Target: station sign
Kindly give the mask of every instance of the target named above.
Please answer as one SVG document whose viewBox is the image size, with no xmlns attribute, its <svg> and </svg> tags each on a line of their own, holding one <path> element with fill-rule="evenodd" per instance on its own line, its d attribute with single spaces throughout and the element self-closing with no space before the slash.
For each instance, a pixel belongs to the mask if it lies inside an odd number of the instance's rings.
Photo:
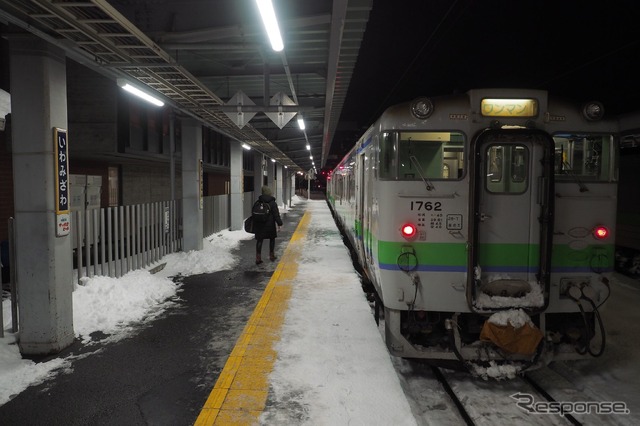
<svg viewBox="0 0 640 426">
<path fill-rule="evenodd" d="M 56 236 L 59 237 L 68 235 L 70 231 L 70 220 L 69 216 L 70 206 L 69 175 L 68 142 L 66 129 L 54 128 L 54 164 L 55 204 L 56 226 Z"/>
</svg>

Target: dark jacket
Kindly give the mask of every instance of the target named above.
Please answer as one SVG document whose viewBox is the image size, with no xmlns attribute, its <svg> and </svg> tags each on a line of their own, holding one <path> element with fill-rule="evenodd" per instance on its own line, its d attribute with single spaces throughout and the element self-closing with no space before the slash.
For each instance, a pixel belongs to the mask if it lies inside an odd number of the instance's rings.
<svg viewBox="0 0 640 426">
<path fill-rule="evenodd" d="M 277 237 L 277 233 L 276 224 L 282 227 L 283 223 L 280 216 L 278 207 L 273 196 L 267 195 L 260 195 L 259 199 L 269 204 L 270 210 L 270 214 L 266 221 L 262 223 L 254 221 L 255 239 L 269 239 Z"/>
</svg>

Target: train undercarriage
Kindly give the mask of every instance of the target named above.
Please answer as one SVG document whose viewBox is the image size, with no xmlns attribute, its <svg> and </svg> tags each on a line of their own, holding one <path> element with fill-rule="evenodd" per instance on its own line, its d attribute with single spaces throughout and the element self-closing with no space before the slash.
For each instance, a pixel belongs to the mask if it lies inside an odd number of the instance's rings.
<svg viewBox="0 0 640 426">
<path fill-rule="evenodd" d="M 473 374 L 478 373 L 482 376 L 488 367 L 503 365 L 513 366 L 513 374 L 543 367 L 553 361 L 582 359 L 589 355 L 598 356 L 604 348 L 603 334 L 597 332 L 598 320 L 595 312 L 558 313 L 538 314 L 531 317 L 532 328 L 540 331 L 542 337 L 534 346 L 528 336 L 515 334 L 505 339 L 530 345 L 523 353 L 513 352 L 513 346 L 505 345 L 488 340 L 483 335 L 483 329 L 490 316 L 471 313 L 465 313 L 413 311 L 398 311 L 378 306 L 374 309 L 379 312 L 376 316 L 384 320 L 386 344 L 393 355 L 405 358 L 422 359 L 438 365 L 457 365 L 466 369 Z"/>
</svg>

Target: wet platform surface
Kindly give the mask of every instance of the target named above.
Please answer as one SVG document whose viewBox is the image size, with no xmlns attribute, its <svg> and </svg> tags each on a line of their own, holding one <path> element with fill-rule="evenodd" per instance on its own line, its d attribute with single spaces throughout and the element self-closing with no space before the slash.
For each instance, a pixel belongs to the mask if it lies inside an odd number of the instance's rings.
<svg viewBox="0 0 640 426">
<path fill-rule="evenodd" d="M 304 212 L 304 201 L 288 211 L 285 218 L 287 224 L 276 241 L 277 262 L 267 261 L 260 265 L 255 265 L 255 240 L 241 241 L 236 254 L 240 259 L 237 267 L 231 270 L 179 278 L 182 282 L 178 303 L 127 339 L 114 343 L 84 346 L 78 341 L 55 357 L 61 358 L 74 357 L 70 370 L 56 374 L 55 378 L 39 385 L 30 387 L 0 407 L 0 425 L 193 425 L 203 409 L 230 355 L 264 293 Z"/>
</svg>

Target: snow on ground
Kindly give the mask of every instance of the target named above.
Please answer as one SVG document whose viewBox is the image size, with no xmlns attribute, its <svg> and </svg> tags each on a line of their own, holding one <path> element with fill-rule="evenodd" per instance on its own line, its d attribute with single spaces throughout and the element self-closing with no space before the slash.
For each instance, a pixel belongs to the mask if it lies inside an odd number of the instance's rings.
<svg viewBox="0 0 640 426">
<path fill-rule="evenodd" d="M 391 424 L 402 425 L 425 424 L 456 424 L 449 404 L 437 383 L 423 380 L 428 371 L 415 364 L 389 356 L 361 288 L 360 281 L 325 201 L 309 200 L 305 207 L 311 215 L 305 250 L 301 255 L 296 283 L 289 305 L 278 346 L 279 355 L 271 376 L 272 394 L 261 420 L 264 424 L 301 424 L 324 425 L 347 424 Z M 205 239 L 203 250 L 165 256 L 166 268 L 154 275 L 142 270 L 134 271 L 118 279 L 99 277 L 87 279 L 75 289 L 73 297 L 75 332 L 89 346 L 91 333 L 102 332 L 114 340 L 128 338 L 135 328 L 130 326 L 152 320 L 173 306 L 180 293 L 180 285 L 169 278 L 178 275 L 197 274 L 232 268 L 238 260 L 232 253 L 242 240 L 254 238 L 245 232 L 224 230 Z M 616 274 L 612 284 L 612 296 L 601 310 L 607 333 L 607 348 L 601 357 L 572 363 L 554 363 L 551 368 L 561 374 L 571 386 L 598 401 L 624 401 L 632 414 L 621 417 L 619 424 L 640 424 L 640 363 L 636 360 L 640 350 L 640 282 Z M 70 367 L 75 358 L 58 358 L 40 363 L 22 359 L 10 327 L 10 307 L 8 299 L 4 304 L 5 337 L 0 340 L 0 406 L 32 384 L 44 382 Z M 493 406 L 505 405 L 504 395 L 491 392 L 491 383 L 483 386 L 482 404 Z M 403 386 L 420 400 L 406 399 Z"/>
</svg>

